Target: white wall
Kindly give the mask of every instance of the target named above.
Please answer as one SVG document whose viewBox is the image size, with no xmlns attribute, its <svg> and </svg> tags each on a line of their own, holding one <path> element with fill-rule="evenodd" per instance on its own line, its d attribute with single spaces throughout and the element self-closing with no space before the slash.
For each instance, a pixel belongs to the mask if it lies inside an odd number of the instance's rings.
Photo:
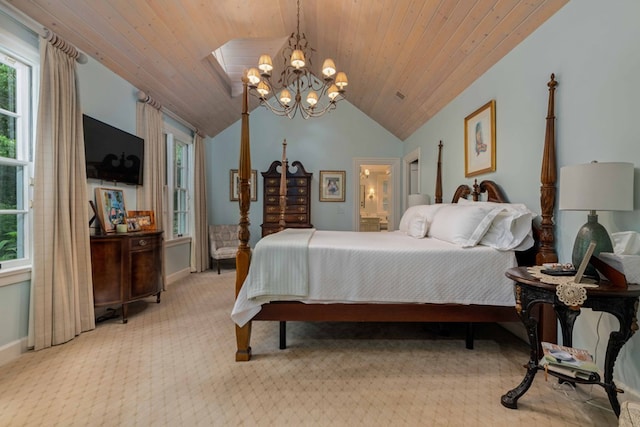
<svg viewBox="0 0 640 427">
<path fill-rule="evenodd" d="M 321 118 L 307 120 L 297 117 L 292 119 L 277 117 L 263 107 L 259 107 L 250 114 L 250 128 L 252 168 L 258 171 L 258 201 L 251 204 L 250 213 L 252 246 L 261 237 L 263 197 L 263 180 L 260 172 L 266 171 L 273 161 L 282 159 L 282 140 L 287 139 L 287 157 L 290 164 L 298 159 L 308 172 L 313 172 L 311 199 L 311 222 L 317 229 L 346 230 L 355 230 L 353 211 L 359 206 L 359 196 L 352 193 L 353 179 L 359 180 L 358 175 L 353 176 L 353 157 L 365 157 L 400 158 L 402 154 L 402 142 L 345 100 L 338 105 L 336 110 Z M 229 201 L 229 170 L 238 168 L 240 141 L 240 122 L 237 122 L 212 139 L 207 139 L 208 193 L 209 224 L 239 223 L 238 202 Z M 346 170 L 345 203 L 319 202 L 319 170 Z"/>
<path fill-rule="evenodd" d="M 640 24 L 640 2 L 633 0 L 620 0 L 612 3 L 595 0 L 571 1 L 432 119 L 405 141 L 404 153 L 423 146 L 421 166 L 423 170 L 437 161 L 437 141 L 443 139 L 443 181 L 445 200 L 458 184 L 473 181 L 464 178 L 463 126 L 465 117 L 491 99 L 496 99 L 497 131 L 497 171 L 477 178 L 496 180 L 514 202 L 524 202 L 539 213 L 540 166 L 545 133 L 548 93 L 546 85 L 551 73 L 555 73 L 558 84 L 556 94 L 557 168 L 568 164 L 587 163 L 591 161 L 628 161 L 636 164 L 635 189 L 635 211 L 624 213 L 600 212 L 600 221 L 611 232 L 626 230 L 640 231 L 640 181 L 637 169 L 640 165 L 640 135 L 637 130 L 638 103 L 640 99 Z M 584 309 L 574 328 L 574 346 L 586 348 L 595 353 L 601 366 L 604 361 L 607 337 L 611 330 L 616 330 L 618 323 L 612 316 L 595 313 Z M 578 229 L 586 220 L 586 212 L 556 212 L 557 251 L 561 262 L 570 262 L 573 242 Z M 637 393 L 640 389 L 640 363 L 631 356 L 640 353 L 640 334 L 636 334 L 624 347 L 616 364 L 615 377 Z M 422 173 L 423 190 L 433 192 L 435 175 Z"/>
</svg>

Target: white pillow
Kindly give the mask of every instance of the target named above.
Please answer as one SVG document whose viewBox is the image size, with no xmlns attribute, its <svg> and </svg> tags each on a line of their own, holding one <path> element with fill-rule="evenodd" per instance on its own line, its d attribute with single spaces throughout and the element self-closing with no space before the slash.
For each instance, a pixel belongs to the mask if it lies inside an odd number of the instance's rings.
<svg viewBox="0 0 640 427">
<path fill-rule="evenodd" d="M 428 228 L 428 222 L 426 217 L 419 215 L 420 216 L 415 216 L 410 220 L 408 229 L 407 234 L 408 235 L 415 238 L 423 238 L 426 236 Z"/>
<path fill-rule="evenodd" d="M 494 219 L 489 229 L 478 244 L 489 246 L 501 250 L 525 250 L 531 247 L 534 242 L 532 235 L 532 214 L 527 212 L 502 210 Z"/>
<path fill-rule="evenodd" d="M 430 222 L 428 234 L 429 236 L 465 247 L 471 247 L 477 245 L 489 228 L 493 220 L 502 210 L 502 208 L 483 205 L 471 204 L 465 205 L 452 204 L 441 207 L 436 213 Z"/>
<path fill-rule="evenodd" d="M 459 203 L 466 206 L 474 204 L 504 209 L 494 218 L 490 227 L 479 243 L 500 250 L 526 250 L 533 246 L 534 242 L 532 234 L 532 221 L 535 214 L 523 204 L 487 202 L 480 201 L 475 202 L 460 198 Z"/>
<path fill-rule="evenodd" d="M 409 228 L 409 224 L 414 217 L 425 217 L 428 223 L 430 223 L 438 209 L 448 204 L 435 204 L 433 205 L 418 205 L 410 207 L 406 210 L 401 219 L 399 225 L 398 230 L 408 234 Z"/>
</svg>

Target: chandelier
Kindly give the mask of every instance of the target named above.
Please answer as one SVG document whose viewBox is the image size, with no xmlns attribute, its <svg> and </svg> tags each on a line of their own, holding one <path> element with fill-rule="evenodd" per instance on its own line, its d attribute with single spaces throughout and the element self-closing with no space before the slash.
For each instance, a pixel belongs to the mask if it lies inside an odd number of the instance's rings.
<svg viewBox="0 0 640 427">
<path fill-rule="evenodd" d="M 334 61 L 329 58 L 324 60 L 322 68 L 322 78 L 317 77 L 311 69 L 311 52 L 315 50 L 309 44 L 304 33 L 300 34 L 300 0 L 297 4 L 297 26 L 296 33 L 292 33 L 288 41 L 288 45 L 282 51 L 283 70 L 277 82 L 272 81 L 271 73 L 274 67 L 270 56 L 266 54 L 260 56 L 257 68 L 250 68 L 247 73 L 249 92 L 260 100 L 260 104 L 266 107 L 278 116 L 286 116 L 292 119 L 299 110 L 303 118 L 319 117 L 336 108 L 336 104 L 344 98 L 345 88 L 348 82 L 345 72 L 337 72 Z M 275 94 L 269 100 L 269 94 Z"/>
</svg>

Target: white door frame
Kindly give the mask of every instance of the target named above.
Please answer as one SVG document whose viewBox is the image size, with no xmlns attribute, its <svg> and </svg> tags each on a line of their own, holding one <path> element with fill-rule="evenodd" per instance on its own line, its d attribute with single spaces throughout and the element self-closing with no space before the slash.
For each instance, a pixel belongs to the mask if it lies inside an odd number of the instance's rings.
<svg viewBox="0 0 640 427">
<path fill-rule="evenodd" d="M 418 147 L 410 152 L 406 154 L 403 158 L 403 186 L 404 190 L 402 199 L 403 203 L 402 206 L 404 207 L 403 212 L 407 207 L 408 193 L 410 177 L 410 164 L 418 160 L 417 183 L 417 192 L 420 193 L 421 192 L 420 159 L 421 152 L 420 147 Z"/>
<path fill-rule="evenodd" d="M 400 217 L 401 186 L 400 173 L 400 168 L 401 164 L 399 158 L 353 158 L 353 194 L 358 195 L 354 200 L 354 207 L 353 216 L 355 227 L 355 231 L 359 231 L 360 221 L 360 205 L 359 201 L 360 183 L 360 169 L 362 165 L 387 165 L 391 167 L 392 189 L 390 204 L 390 209 L 388 221 L 388 231 L 396 230 L 396 225 Z"/>
</svg>

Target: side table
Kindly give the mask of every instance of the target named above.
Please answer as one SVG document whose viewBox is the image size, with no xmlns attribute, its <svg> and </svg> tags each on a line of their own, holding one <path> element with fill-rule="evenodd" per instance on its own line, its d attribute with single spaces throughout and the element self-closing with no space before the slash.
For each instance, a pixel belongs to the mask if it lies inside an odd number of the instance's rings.
<svg viewBox="0 0 640 427">
<path fill-rule="evenodd" d="M 527 371 L 521 383 L 501 397 L 502 406 L 517 410 L 517 401 L 530 387 L 538 370 L 543 369 L 538 365 L 541 358 L 537 328 L 538 321 L 530 315 L 533 306 L 539 303 L 552 304 L 561 326 L 563 345 L 572 347 L 572 335 L 574 322 L 580 313 L 581 306 L 570 307 L 561 302 L 556 295 L 556 285 L 543 283 L 528 272 L 527 267 L 516 267 L 506 271 L 506 276 L 515 281 L 514 292 L 516 303 L 516 310 L 526 329 L 530 345 L 530 360 L 526 366 Z M 588 381 L 554 375 L 565 380 L 578 383 L 598 384 L 605 389 L 616 416 L 620 416 L 620 406 L 617 396 L 618 390 L 613 380 L 614 365 L 621 348 L 638 329 L 637 315 L 640 292 L 640 285 L 630 285 L 625 289 L 619 289 L 602 284 L 594 288 L 586 288 L 587 298 L 582 306 L 614 315 L 619 322 L 620 329 L 610 333 L 607 345 L 604 367 L 604 381 Z"/>
</svg>

